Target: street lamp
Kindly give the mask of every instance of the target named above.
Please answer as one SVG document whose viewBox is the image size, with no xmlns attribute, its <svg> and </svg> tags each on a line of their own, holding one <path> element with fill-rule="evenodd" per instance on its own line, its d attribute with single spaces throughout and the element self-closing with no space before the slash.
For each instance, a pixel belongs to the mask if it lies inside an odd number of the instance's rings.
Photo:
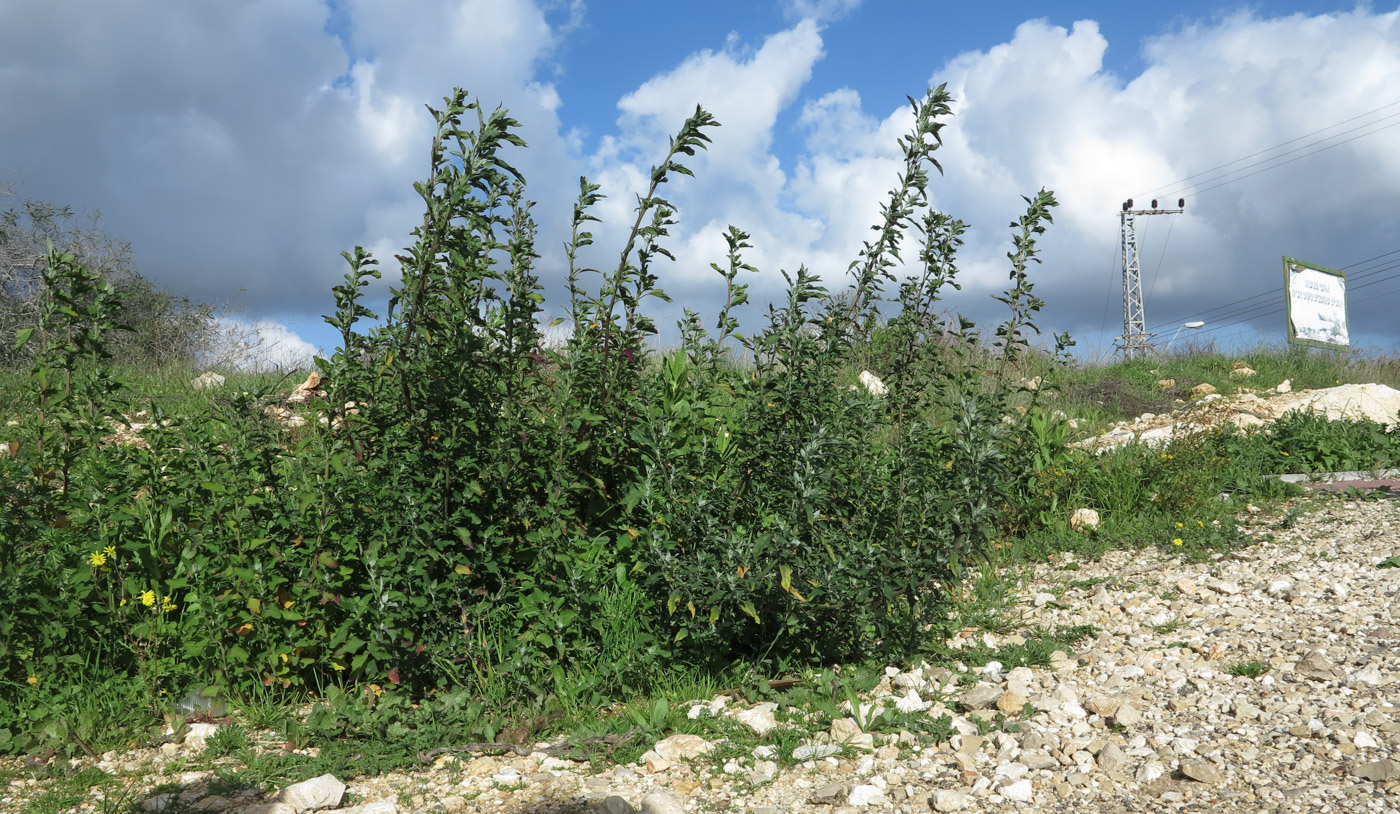
<svg viewBox="0 0 1400 814">
<path fill-rule="evenodd" d="M 1169 342 L 1164 352 L 1169 352 L 1172 344 L 1182 328 L 1193 329 L 1201 329 L 1206 324 L 1202 321 L 1191 321 L 1185 323 L 1178 328 Z"/>
</svg>

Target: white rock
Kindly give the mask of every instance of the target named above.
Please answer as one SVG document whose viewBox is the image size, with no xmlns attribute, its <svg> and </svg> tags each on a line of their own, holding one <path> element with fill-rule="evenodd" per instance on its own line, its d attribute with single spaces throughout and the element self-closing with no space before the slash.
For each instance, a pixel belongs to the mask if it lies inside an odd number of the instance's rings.
<svg viewBox="0 0 1400 814">
<path fill-rule="evenodd" d="M 958 791 L 946 789 L 941 789 L 934 792 L 931 802 L 934 810 L 941 812 L 950 812 L 957 811 L 967 808 L 972 802 L 972 798 L 967 794 Z"/>
<path fill-rule="evenodd" d="M 187 733 L 183 741 L 183 745 L 192 750 L 199 751 L 206 748 L 207 740 L 215 734 L 219 729 L 218 725 L 207 723 L 194 723 L 189 725 Z"/>
<path fill-rule="evenodd" d="M 777 724 L 774 714 L 778 704 L 770 702 L 766 702 L 757 705 L 751 709 L 745 710 L 734 715 L 735 719 L 747 726 L 760 736 L 775 728 Z"/>
<path fill-rule="evenodd" d="M 911 690 L 904 696 L 899 698 L 896 702 L 896 709 L 902 713 L 911 714 L 922 711 L 928 708 L 929 704 L 922 699 L 917 691 Z"/>
<path fill-rule="evenodd" d="M 327 774 L 285 787 L 277 797 L 277 801 L 289 805 L 298 812 L 309 811 L 324 808 L 335 808 L 339 806 L 346 789 L 345 785 L 333 775 Z"/>
<path fill-rule="evenodd" d="M 190 382 L 191 387 L 198 391 L 223 386 L 226 380 L 224 376 L 211 371 L 207 371 Z"/>
<path fill-rule="evenodd" d="M 698 736 L 691 734 L 677 734 L 657 742 L 653 747 L 653 751 L 662 758 L 671 762 L 690 759 L 709 752 L 714 748 L 713 744 Z"/>
<path fill-rule="evenodd" d="M 1004 799 L 1014 802 L 1026 803 L 1031 801 L 1033 796 L 1032 782 L 1028 779 L 1022 779 L 1001 787 L 999 792 Z"/>
<path fill-rule="evenodd" d="M 1285 380 L 1275 387 L 1275 392 L 1279 394 L 1288 394 L 1292 391 L 1291 380 Z"/>
<path fill-rule="evenodd" d="M 1367 731 L 1361 730 L 1356 733 L 1352 740 L 1353 744 L 1359 749 L 1372 749 L 1381 747 L 1379 741 Z"/>
<path fill-rule="evenodd" d="M 684 814 L 685 810 L 682 801 L 670 792 L 660 789 L 655 789 L 642 798 L 639 809 L 641 814 Z"/>
<path fill-rule="evenodd" d="M 842 752 L 842 748 L 835 744 L 827 743 L 823 744 L 811 744 L 798 746 L 793 750 L 792 759 L 797 762 L 802 762 L 810 760 L 817 760 L 825 757 L 838 755 Z"/>
<path fill-rule="evenodd" d="M 1097 529 L 1100 524 L 1100 517 L 1098 512 L 1091 508 L 1079 508 L 1074 511 L 1070 518 L 1070 525 L 1072 529 L 1078 532 L 1085 533 Z"/>
<path fill-rule="evenodd" d="M 878 786 L 862 784 L 854 786 L 847 797 L 847 805 L 858 807 L 872 805 L 885 806 L 885 798 L 882 790 Z"/>
<path fill-rule="evenodd" d="M 1162 777 L 1165 773 L 1165 768 L 1160 762 L 1154 761 L 1148 761 L 1140 766 L 1135 775 L 1135 780 L 1139 783 L 1150 783 Z"/>
<path fill-rule="evenodd" d="M 860 384 L 871 394 L 877 396 L 883 396 L 887 394 L 887 386 L 874 374 L 869 371 L 863 370 L 859 376 Z"/>
</svg>

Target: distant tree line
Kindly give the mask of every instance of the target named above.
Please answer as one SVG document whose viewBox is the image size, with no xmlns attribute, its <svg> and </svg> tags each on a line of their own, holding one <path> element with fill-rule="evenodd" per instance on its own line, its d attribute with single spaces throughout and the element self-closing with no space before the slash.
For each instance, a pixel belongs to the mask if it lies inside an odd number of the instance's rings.
<svg viewBox="0 0 1400 814">
<path fill-rule="evenodd" d="M 23 200 L 0 213 L 0 370 L 27 366 L 32 348 L 16 349 L 14 339 L 18 330 L 37 327 L 43 278 L 49 241 L 58 251 L 75 255 L 85 266 L 112 284 L 122 296 L 118 322 L 126 328 L 111 335 L 107 343 L 114 363 L 123 365 L 190 366 L 198 364 L 217 334 L 213 307 L 163 290 L 132 268 L 130 243 L 107 234 L 100 225 L 100 213 L 80 218 L 70 207 L 34 200 Z"/>
</svg>

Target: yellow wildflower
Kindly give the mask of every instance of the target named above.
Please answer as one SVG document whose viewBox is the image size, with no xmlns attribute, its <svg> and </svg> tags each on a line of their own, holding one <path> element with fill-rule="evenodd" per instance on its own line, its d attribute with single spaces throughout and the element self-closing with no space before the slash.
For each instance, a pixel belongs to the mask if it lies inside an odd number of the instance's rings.
<svg viewBox="0 0 1400 814">
<path fill-rule="evenodd" d="M 128 600 L 127 599 L 123 597 L 120 601 L 119 606 L 123 607 L 127 605 L 128 604 Z"/>
<path fill-rule="evenodd" d="M 95 552 L 89 555 L 89 562 L 94 567 L 101 567 L 105 565 L 107 561 L 106 555 L 101 552 Z"/>
<path fill-rule="evenodd" d="M 149 607 L 154 606 L 156 599 L 156 593 L 152 590 L 146 590 L 140 594 L 140 599 L 143 605 Z"/>
<path fill-rule="evenodd" d="M 1175 528 L 1178 529 L 1182 529 L 1184 524 L 1180 522 L 1176 522 L 1178 523 L 1175 523 Z"/>
<path fill-rule="evenodd" d="M 37 685 L 39 681 L 38 675 L 29 675 L 27 679 L 27 683 L 31 685 Z"/>
<path fill-rule="evenodd" d="M 1179 546 L 1183 545 L 1183 541 L 1180 537 L 1172 539 L 1172 544 L 1175 546 Z"/>
<path fill-rule="evenodd" d="M 164 596 L 162 599 L 162 612 L 168 613 L 174 610 L 178 607 L 172 600 L 171 596 Z"/>
<path fill-rule="evenodd" d="M 108 558 L 115 559 L 116 555 L 116 550 L 114 546 L 109 545 L 104 548 L 103 551 Z"/>
</svg>

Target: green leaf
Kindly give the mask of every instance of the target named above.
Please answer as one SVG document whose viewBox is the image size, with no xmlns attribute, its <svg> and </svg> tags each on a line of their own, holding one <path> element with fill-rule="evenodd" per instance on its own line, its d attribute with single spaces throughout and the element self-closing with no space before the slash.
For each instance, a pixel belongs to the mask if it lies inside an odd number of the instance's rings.
<svg viewBox="0 0 1400 814">
<path fill-rule="evenodd" d="M 16 332 L 16 342 L 13 350 L 18 350 L 26 344 L 35 329 L 32 328 L 26 328 L 20 329 Z"/>
</svg>

